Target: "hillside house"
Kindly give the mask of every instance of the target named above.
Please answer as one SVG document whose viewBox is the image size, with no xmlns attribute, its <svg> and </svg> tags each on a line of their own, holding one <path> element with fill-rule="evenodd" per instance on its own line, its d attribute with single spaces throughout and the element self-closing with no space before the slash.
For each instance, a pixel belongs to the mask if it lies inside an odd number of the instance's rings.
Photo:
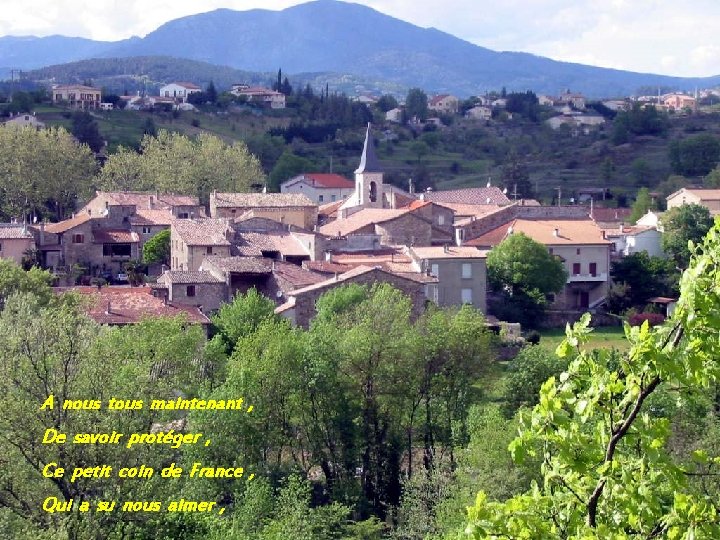
<svg viewBox="0 0 720 540">
<path fill-rule="evenodd" d="M 403 110 L 400 108 L 394 108 L 389 110 L 385 114 L 385 118 L 387 122 L 400 123 L 402 122 L 403 114 Z"/>
<path fill-rule="evenodd" d="M 172 98 L 177 103 L 186 103 L 191 94 L 202 92 L 202 88 L 195 84 L 188 82 L 173 82 L 160 88 L 159 92 L 159 96 L 165 98 Z"/>
<path fill-rule="evenodd" d="M 432 111 L 445 114 L 457 114 L 459 107 L 459 100 L 456 96 L 445 94 L 441 94 L 433 97 L 428 100 L 428 108 Z"/>
<path fill-rule="evenodd" d="M 343 200 L 354 192 L 355 186 L 354 182 L 342 176 L 336 174 L 322 173 L 306 173 L 292 177 L 281 184 L 280 189 L 281 193 L 300 193 L 305 195 L 312 201 L 318 204 Z"/>
<path fill-rule="evenodd" d="M 78 109 L 99 109 L 102 101 L 102 93 L 100 89 L 88 86 L 80 85 L 58 85 L 51 88 L 52 100 L 54 104 L 66 105 Z"/>
<path fill-rule="evenodd" d="M 245 97 L 248 102 L 256 103 L 268 108 L 275 109 L 284 109 L 286 106 L 286 97 L 283 93 L 262 87 L 254 87 L 244 84 L 233 84 L 230 93 L 238 97 Z"/>
<path fill-rule="evenodd" d="M 674 208 L 686 204 L 698 204 L 707 208 L 713 216 L 720 215 L 720 189 L 683 188 L 669 195 L 666 199 L 668 209 Z"/>
<path fill-rule="evenodd" d="M 37 129 L 41 129 L 45 127 L 45 123 L 37 119 L 36 115 L 27 113 L 13 114 L 11 113 L 9 119 L 3 122 L 4 126 L 17 127 L 31 127 Z"/>
<path fill-rule="evenodd" d="M 472 119 L 484 121 L 490 120 L 492 117 L 492 108 L 485 106 L 476 106 L 467 110 L 465 114 L 466 117 Z"/>
</svg>

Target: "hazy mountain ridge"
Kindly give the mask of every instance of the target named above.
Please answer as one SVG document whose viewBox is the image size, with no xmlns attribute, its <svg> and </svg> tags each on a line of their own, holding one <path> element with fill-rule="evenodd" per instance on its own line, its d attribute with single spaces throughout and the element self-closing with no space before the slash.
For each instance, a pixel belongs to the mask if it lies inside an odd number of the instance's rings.
<svg viewBox="0 0 720 540">
<path fill-rule="evenodd" d="M 509 90 L 533 90 L 539 93 L 557 93 L 562 89 L 569 88 L 595 97 L 633 94 L 640 86 L 669 86 L 682 89 L 720 85 L 720 76 L 705 78 L 683 78 L 630 72 L 555 61 L 525 53 L 497 52 L 475 45 L 434 28 L 424 29 L 360 5 L 329 0 L 319 0 L 278 11 L 256 9 L 243 12 L 223 9 L 169 21 L 143 38 L 135 38 L 113 43 L 55 36 L 44 38 L 0 38 L 0 66 L 28 68 L 39 65 L 57 64 L 92 57 L 169 56 L 186 58 L 253 72 L 272 72 L 281 67 L 285 73 L 324 72 L 354 75 L 362 79 L 386 81 L 400 87 L 420 86 L 430 92 L 448 92 L 463 96 L 478 94 L 504 86 Z M 25 39 L 20 48 L 18 39 Z"/>
</svg>

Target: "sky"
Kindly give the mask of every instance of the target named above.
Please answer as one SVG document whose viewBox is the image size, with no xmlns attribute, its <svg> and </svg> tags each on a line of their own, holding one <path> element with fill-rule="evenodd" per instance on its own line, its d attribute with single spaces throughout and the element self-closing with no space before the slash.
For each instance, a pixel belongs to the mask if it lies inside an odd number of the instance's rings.
<svg viewBox="0 0 720 540">
<path fill-rule="evenodd" d="M 476 44 L 495 50 L 528 52 L 554 59 L 627 70 L 681 76 L 703 76 L 720 75 L 720 0 L 361 0 L 356 2 L 422 27 L 434 27 Z M 184 16 L 220 8 L 243 10 L 258 8 L 278 10 L 303 2 L 295 0 L 31 0 L 6 2 L 0 11 L 0 35 L 29 35 L 44 36 L 56 34 L 110 41 L 147 34 L 163 23 Z"/>
</svg>

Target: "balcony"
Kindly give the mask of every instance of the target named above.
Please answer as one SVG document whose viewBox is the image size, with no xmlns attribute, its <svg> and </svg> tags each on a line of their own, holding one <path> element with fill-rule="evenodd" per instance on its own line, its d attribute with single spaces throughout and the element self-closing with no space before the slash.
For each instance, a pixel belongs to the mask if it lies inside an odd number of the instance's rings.
<svg viewBox="0 0 720 540">
<path fill-rule="evenodd" d="M 593 275 L 588 273 L 589 274 L 580 274 L 570 275 L 567 280 L 567 283 L 590 282 L 603 282 L 608 281 L 608 273 L 597 273 Z"/>
</svg>

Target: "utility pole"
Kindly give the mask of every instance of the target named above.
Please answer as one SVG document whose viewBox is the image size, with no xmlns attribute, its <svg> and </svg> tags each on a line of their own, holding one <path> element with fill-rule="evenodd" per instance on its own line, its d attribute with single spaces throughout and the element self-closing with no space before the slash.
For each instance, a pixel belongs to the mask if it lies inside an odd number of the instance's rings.
<svg viewBox="0 0 720 540">
<path fill-rule="evenodd" d="M 562 195 L 561 187 L 560 188 L 559 186 L 554 189 L 557 190 L 558 194 L 557 205 L 560 206 L 561 206 L 561 193 Z"/>
</svg>

